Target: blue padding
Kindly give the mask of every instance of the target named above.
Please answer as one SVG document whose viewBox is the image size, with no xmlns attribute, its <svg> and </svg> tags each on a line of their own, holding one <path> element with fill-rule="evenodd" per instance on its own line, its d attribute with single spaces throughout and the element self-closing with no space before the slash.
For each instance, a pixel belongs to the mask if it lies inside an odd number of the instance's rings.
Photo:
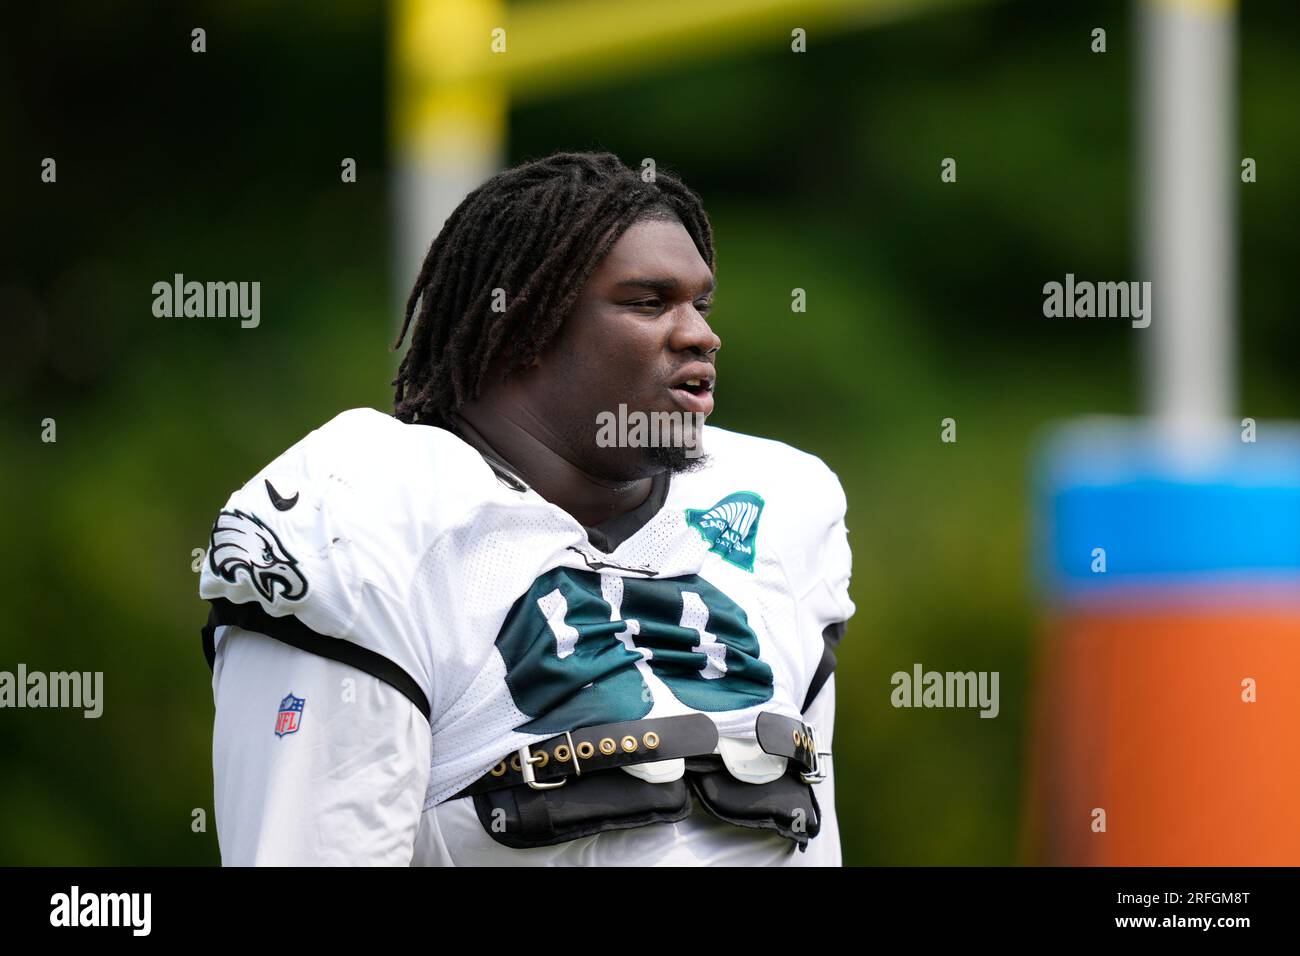
<svg viewBox="0 0 1300 956">
<path fill-rule="evenodd" d="M 1038 478 L 1040 518 L 1036 564 L 1040 579 L 1054 591 L 1077 592 L 1146 583 L 1194 587 L 1209 583 L 1269 584 L 1300 577 L 1300 432 L 1295 426 L 1261 423 L 1255 443 L 1243 443 L 1237 430 L 1227 431 L 1214 441 L 1190 449 L 1172 446 L 1141 424 L 1102 422 L 1067 426 L 1058 433 L 1043 456 Z M 1105 549 L 1106 572 L 1095 574 L 1093 550 Z"/>
</svg>

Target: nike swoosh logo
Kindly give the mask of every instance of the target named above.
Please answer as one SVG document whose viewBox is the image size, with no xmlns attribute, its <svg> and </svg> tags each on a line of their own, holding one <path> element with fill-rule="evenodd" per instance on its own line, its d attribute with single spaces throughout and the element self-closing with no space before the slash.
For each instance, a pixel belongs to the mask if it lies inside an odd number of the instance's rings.
<svg viewBox="0 0 1300 956">
<path fill-rule="evenodd" d="M 272 485 L 268 478 L 265 481 L 266 488 L 271 501 L 275 508 L 280 511 L 285 511 L 289 510 L 295 506 L 299 499 L 299 493 L 297 493 L 291 498 L 287 499 L 281 496 Z"/>
</svg>

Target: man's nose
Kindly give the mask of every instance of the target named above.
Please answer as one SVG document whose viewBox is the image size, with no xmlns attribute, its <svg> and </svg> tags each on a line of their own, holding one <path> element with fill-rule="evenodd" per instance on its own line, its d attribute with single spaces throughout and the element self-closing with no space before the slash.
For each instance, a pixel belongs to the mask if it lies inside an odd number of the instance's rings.
<svg viewBox="0 0 1300 956">
<path fill-rule="evenodd" d="M 669 345 L 673 351 L 695 351 L 705 354 L 710 354 L 720 349 L 721 339 L 712 329 L 707 320 L 691 303 L 686 303 L 679 310 L 670 336 Z"/>
</svg>

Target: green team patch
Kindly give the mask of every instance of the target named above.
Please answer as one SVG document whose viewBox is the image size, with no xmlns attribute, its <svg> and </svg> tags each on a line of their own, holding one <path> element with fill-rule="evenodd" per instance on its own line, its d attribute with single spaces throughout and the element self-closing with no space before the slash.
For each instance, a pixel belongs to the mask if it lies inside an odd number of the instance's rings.
<svg viewBox="0 0 1300 956">
<path fill-rule="evenodd" d="M 743 491 L 728 495 L 713 506 L 705 510 L 685 509 L 686 522 L 697 529 L 712 551 L 730 563 L 747 571 L 753 571 L 758 523 L 765 501 L 755 493 Z"/>
</svg>

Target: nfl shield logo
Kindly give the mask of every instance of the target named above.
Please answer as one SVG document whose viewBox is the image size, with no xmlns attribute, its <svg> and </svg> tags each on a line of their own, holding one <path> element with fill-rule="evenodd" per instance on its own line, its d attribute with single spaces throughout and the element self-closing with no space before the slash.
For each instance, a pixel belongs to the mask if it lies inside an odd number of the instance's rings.
<svg viewBox="0 0 1300 956">
<path fill-rule="evenodd" d="M 275 734 L 281 737 L 298 731 L 305 702 L 305 698 L 296 697 L 291 693 L 281 701 L 277 716 L 275 730 Z"/>
</svg>

